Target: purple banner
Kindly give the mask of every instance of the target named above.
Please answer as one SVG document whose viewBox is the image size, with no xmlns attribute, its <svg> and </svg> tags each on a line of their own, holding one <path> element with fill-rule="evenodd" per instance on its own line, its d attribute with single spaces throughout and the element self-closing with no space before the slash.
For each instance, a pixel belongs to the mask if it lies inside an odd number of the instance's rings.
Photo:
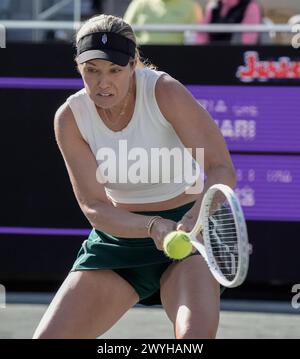
<svg viewBox="0 0 300 359">
<path fill-rule="evenodd" d="M 298 107 L 300 96 L 300 87 L 275 86 L 271 87 L 227 86 L 187 85 L 187 87 L 198 101 L 203 105 L 215 120 L 223 135 L 231 151 L 256 151 L 279 152 L 300 152 L 300 116 Z M 82 88 L 83 84 L 81 78 L 26 78 L 0 77 L 0 88 L 56 89 L 72 89 L 76 90 Z"/>
<path fill-rule="evenodd" d="M 233 155 L 232 159 L 236 169 L 238 182 L 237 181 L 236 192 L 239 198 L 245 213 L 246 219 L 255 220 L 299 221 L 300 221 L 300 156 L 277 156 Z"/>
<path fill-rule="evenodd" d="M 89 234 L 90 230 L 91 229 L 83 229 L 61 228 L 57 228 L 35 227 L 11 227 L 4 226 L 0 227 L 0 234 L 13 234 L 32 235 L 36 235 L 59 236 L 85 236 Z"/>
<path fill-rule="evenodd" d="M 79 77 L 78 79 L 74 78 L 38 78 L 16 77 L 0 77 L 0 88 L 10 88 L 43 89 L 78 89 L 83 87 L 83 82 Z"/>
<path fill-rule="evenodd" d="M 214 119 L 218 125 L 227 143 L 230 150 L 243 151 L 263 151 L 286 152 L 300 152 L 300 87 L 262 87 L 234 86 L 207 86 L 189 85 L 187 87 L 198 101 L 204 106 Z"/>
</svg>

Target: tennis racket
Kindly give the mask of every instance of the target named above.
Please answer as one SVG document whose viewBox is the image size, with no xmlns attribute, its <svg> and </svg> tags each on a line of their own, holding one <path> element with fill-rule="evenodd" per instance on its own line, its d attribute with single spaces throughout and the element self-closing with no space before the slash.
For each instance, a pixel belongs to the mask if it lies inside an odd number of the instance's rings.
<svg viewBox="0 0 300 359">
<path fill-rule="evenodd" d="M 187 233 L 193 246 L 198 250 L 207 263 L 210 270 L 218 282 L 223 286 L 232 288 L 240 285 L 245 279 L 247 274 L 249 261 L 249 255 L 252 249 L 248 242 L 247 230 L 243 212 L 238 199 L 232 189 L 226 185 L 221 184 L 217 184 L 210 187 L 204 195 L 198 218 L 192 231 Z M 203 239 L 203 244 L 196 238 L 200 233 Z"/>
</svg>

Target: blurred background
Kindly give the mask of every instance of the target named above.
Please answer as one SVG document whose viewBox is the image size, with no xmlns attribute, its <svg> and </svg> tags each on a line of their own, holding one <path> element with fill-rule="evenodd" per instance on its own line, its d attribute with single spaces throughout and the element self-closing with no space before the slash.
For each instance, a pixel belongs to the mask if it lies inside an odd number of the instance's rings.
<svg viewBox="0 0 300 359">
<path fill-rule="evenodd" d="M 182 24 L 189 24 L 206 22 L 205 14 L 207 6 L 219 2 L 212 0 L 186 0 L 184 6 L 184 1 L 172 0 L 79 0 L 30 0 L 26 1 L 16 0 L 0 0 L 0 20 L 5 23 L 8 20 L 19 20 L 46 21 L 54 20 L 59 21 L 82 21 L 87 18 L 96 14 L 103 13 L 108 13 L 123 17 L 127 10 L 127 19 L 132 18 L 140 25 L 150 24 L 149 19 L 154 23 L 166 24 L 175 19 Z M 299 22 L 300 6 L 300 2 L 296 0 L 288 0 L 284 1 L 276 0 L 257 0 L 256 2 L 261 9 L 261 23 L 270 25 L 275 24 L 293 24 Z M 73 36 L 73 31 L 69 31 L 63 28 L 52 28 L 36 31 L 36 24 L 30 29 L 29 24 L 26 32 L 21 26 L 18 30 L 19 24 L 7 23 L 5 28 L 9 29 L 7 36 L 7 41 L 25 41 L 66 40 Z M 268 42 L 284 44 L 289 42 L 291 35 L 286 32 L 269 32 L 270 42 L 265 35 L 265 41 Z M 160 14 L 162 22 L 158 22 L 159 18 L 159 10 L 153 10 L 162 3 L 173 3 L 173 8 L 168 9 L 168 4 L 166 10 L 167 14 L 164 15 Z M 190 10 L 199 13 L 193 17 L 192 15 L 184 17 L 183 14 L 184 10 L 183 7 L 190 8 L 190 2 L 196 3 L 197 9 Z M 190 33 L 186 33 L 186 42 L 196 42 L 191 39 Z M 150 13 L 147 4 L 142 6 L 133 3 L 148 3 L 152 8 Z M 237 0 L 223 0 L 226 2 L 234 2 Z M 128 9 L 131 4 L 132 9 Z"/>
<path fill-rule="evenodd" d="M 225 291 L 223 299 L 265 300 L 286 302 L 295 313 L 300 311 L 291 304 L 293 296 L 292 288 L 300 281 L 300 119 L 299 110 L 300 88 L 300 38 L 294 26 L 300 22 L 300 2 L 296 0 L 261 0 L 249 10 L 249 3 L 239 9 L 239 15 L 230 19 L 218 15 L 215 9 L 219 4 L 205 1 L 187 1 L 184 6 L 167 8 L 173 0 L 134 1 L 120 0 L 79 1 L 31 0 L 27 1 L 0 0 L 0 111 L 1 127 L 0 153 L 1 159 L 0 256 L 0 283 L 7 293 L 38 292 L 55 292 L 70 269 L 81 243 L 89 232 L 89 225 L 76 203 L 62 158 L 55 142 L 53 130 L 53 117 L 56 110 L 69 95 L 83 87 L 74 63 L 75 49 L 73 43 L 75 31 L 81 21 L 100 13 L 108 13 L 125 17 L 131 22 L 140 39 L 142 56 L 151 60 L 160 70 L 168 72 L 182 82 L 213 117 L 224 135 L 237 171 L 238 181 L 236 190 L 246 215 L 250 241 L 253 247 L 248 278 L 240 288 Z M 189 4 L 191 11 L 188 15 L 184 13 Z M 157 5 L 162 10 L 157 14 Z M 243 29 L 236 26 L 249 26 Z"/>
</svg>

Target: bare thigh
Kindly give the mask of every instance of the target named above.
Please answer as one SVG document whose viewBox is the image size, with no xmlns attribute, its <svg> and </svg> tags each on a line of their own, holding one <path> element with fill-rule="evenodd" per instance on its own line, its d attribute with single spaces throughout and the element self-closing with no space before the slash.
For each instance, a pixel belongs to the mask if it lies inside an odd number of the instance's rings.
<svg viewBox="0 0 300 359">
<path fill-rule="evenodd" d="M 110 270 L 87 270 L 81 271 L 71 272 L 62 285 L 47 310 L 34 334 L 33 338 L 95 338 L 110 329 L 121 317 L 125 312 L 138 302 L 139 296 L 131 285 L 116 273 Z"/>
<path fill-rule="evenodd" d="M 217 331 L 219 321 L 220 299 L 220 290 L 219 285 L 212 275 L 203 259 L 200 255 L 193 255 L 182 261 L 171 264 L 163 274 L 161 278 L 161 298 L 162 304 L 169 318 L 173 322 L 175 337 L 178 338 L 195 339 L 214 338 Z"/>
</svg>

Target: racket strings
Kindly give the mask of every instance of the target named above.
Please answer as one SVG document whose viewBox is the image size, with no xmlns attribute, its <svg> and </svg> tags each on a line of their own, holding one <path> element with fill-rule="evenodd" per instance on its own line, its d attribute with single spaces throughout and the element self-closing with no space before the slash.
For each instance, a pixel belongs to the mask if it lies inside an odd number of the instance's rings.
<svg viewBox="0 0 300 359">
<path fill-rule="evenodd" d="M 238 266 L 238 246 L 237 231 L 234 218 L 229 204 L 228 204 L 226 200 L 216 209 L 209 211 L 210 215 L 208 218 L 208 225 L 207 229 L 210 240 L 210 248 L 216 264 L 219 270 L 226 279 L 233 280 L 237 272 Z M 213 208 L 216 208 L 215 203 Z"/>
</svg>

